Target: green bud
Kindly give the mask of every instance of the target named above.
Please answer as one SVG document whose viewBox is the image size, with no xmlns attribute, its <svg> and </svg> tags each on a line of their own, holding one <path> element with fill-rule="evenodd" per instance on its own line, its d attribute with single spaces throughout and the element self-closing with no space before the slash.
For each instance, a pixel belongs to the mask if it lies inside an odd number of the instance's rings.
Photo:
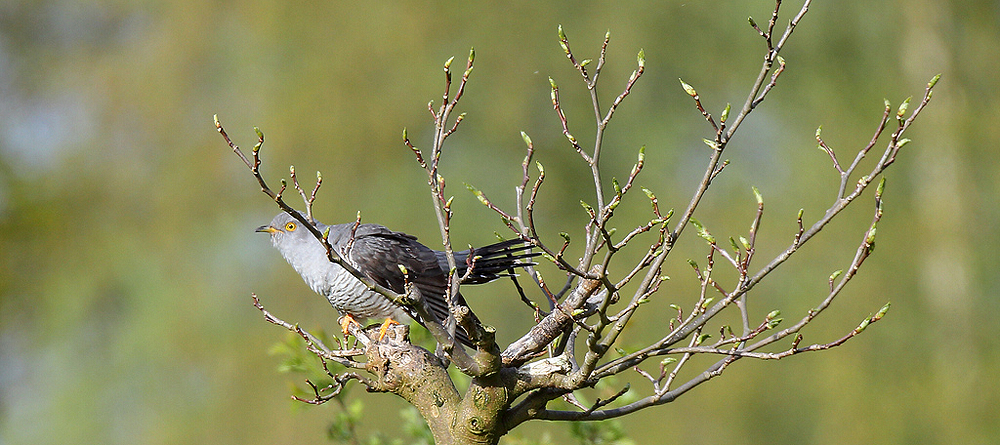
<svg viewBox="0 0 1000 445">
<path fill-rule="evenodd" d="M 696 219 L 692 217 L 690 220 L 691 222 L 696 228 L 699 236 L 706 240 L 710 244 L 716 244 L 716 240 L 714 236 Z"/>
<path fill-rule="evenodd" d="M 859 334 L 863 332 L 867 327 L 870 323 L 870 319 L 864 319 L 854 331 L 855 334 Z"/>
<path fill-rule="evenodd" d="M 901 103 L 901 104 L 898 109 L 897 114 L 897 118 L 902 118 L 905 114 L 908 108 L 910 102 L 912 98 L 912 96 L 907 98 Z"/>
<path fill-rule="evenodd" d="M 669 357 L 662 359 L 659 366 L 664 367 L 676 362 L 677 362 L 677 359 L 673 357 Z"/>
<path fill-rule="evenodd" d="M 655 194 L 651 191 L 648 189 L 644 187 L 642 187 L 642 189 L 643 191 L 650 200 L 656 200 Z"/>
<path fill-rule="evenodd" d="M 770 312 L 766 316 L 765 320 L 769 321 L 774 319 L 780 315 L 780 310 L 774 310 Z"/>
<path fill-rule="evenodd" d="M 536 168 L 538 169 L 540 176 L 544 176 L 544 169 L 542 164 L 538 161 L 536 161 Z"/>
<path fill-rule="evenodd" d="M 690 85 L 685 82 L 681 79 L 679 77 L 678 81 L 679 80 L 685 92 L 692 97 L 696 97 L 698 95 L 695 89 Z"/>
<path fill-rule="evenodd" d="M 877 229 L 876 225 L 873 224 L 866 238 L 865 242 L 869 245 L 869 249 L 871 250 L 874 246 Z"/>
<path fill-rule="evenodd" d="M 751 26 L 755 28 L 757 28 L 757 25 L 752 17 L 748 17 L 748 21 Z"/>
<path fill-rule="evenodd" d="M 706 333 L 707 334 L 701 334 L 697 339 L 695 343 L 695 346 L 699 346 L 705 342 L 707 340 L 711 338 L 711 335 Z"/>
<path fill-rule="evenodd" d="M 568 244 L 571 240 L 570 235 L 566 232 L 559 232 L 559 236 L 562 237 Z"/>
<path fill-rule="evenodd" d="M 451 65 L 454 59 L 454 56 L 452 56 L 445 62 L 444 66 L 444 70 L 447 71 L 450 69 L 450 65 Z"/>
<path fill-rule="evenodd" d="M 927 87 L 929 89 L 933 88 L 940 79 L 941 78 L 941 74 L 940 73 L 936 75 L 928 82 Z"/>
<path fill-rule="evenodd" d="M 739 240 L 740 242 L 746 251 L 752 250 L 748 240 L 744 237 L 740 235 Z"/>
<path fill-rule="evenodd" d="M 838 270 L 832 273 L 829 278 L 829 281 L 832 282 L 838 278 L 843 272 L 842 268 L 841 270 Z"/>
<path fill-rule="evenodd" d="M 521 135 L 523 140 L 528 147 L 532 147 L 532 141 L 530 137 L 523 131 L 521 131 Z"/>
<path fill-rule="evenodd" d="M 719 146 L 719 145 L 716 141 L 707 139 L 703 139 L 703 142 L 710 147 L 715 150 L 718 150 Z"/>
<path fill-rule="evenodd" d="M 763 199 L 761 194 L 758 189 L 754 186 L 752 186 L 752 189 L 755 196 L 756 202 L 757 200 L 758 205 L 763 205 Z"/>
<path fill-rule="evenodd" d="M 720 116 L 720 122 L 724 124 L 727 120 L 731 109 L 731 105 L 732 104 L 728 103 L 727 104 Z"/>
<path fill-rule="evenodd" d="M 881 318 L 885 316 L 890 307 L 891 303 L 887 302 L 876 314 L 873 318 L 876 320 L 880 320 Z"/>
<path fill-rule="evenodd" d="M 643 68 L 644 67 L 645 59 L 644 50 L 640 49 L 637 56 L 637 61 L 639 68 Z"/>
</svg>

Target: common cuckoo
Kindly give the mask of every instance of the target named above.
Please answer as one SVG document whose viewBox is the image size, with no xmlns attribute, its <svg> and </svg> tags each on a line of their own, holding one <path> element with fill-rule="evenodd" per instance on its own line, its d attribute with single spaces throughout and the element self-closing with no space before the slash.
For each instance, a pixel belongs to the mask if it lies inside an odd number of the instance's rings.
<svg viewBox="0 0 1000 445">
<path fill-rule="evenodd" d="M 350 223 L 328 226 L 317 221 L 316 227 L 321 234 L 329 228 L 328 240 L 336 254 L 374 282 L 399 294 L 406 293 L 405 285 L 412 282 L 423 296 L 420 300 L 432 320 L 442 325 L 449 315 L 447 293 L 449 264 L 445 252 L 435 251 L 419 243 L 413 235 L 392 231 L 382 225 Z M 259 227 L 255 231 L 269 233 L 273 244 L 313 291 L 326 297 L 331 305 L 342 314 L 361 321 L 373 318 L 382 318 L 406 321 L 406 315 L 424 326 L 425 320 L 412 308 L 401 305 L 372 290 L 338 264 L 329 261 L 325 247 L 312 233 L 289 214 L 283 212 L 274 217 L 270 224 Z M 489 282 L 511 273 L 514 268 L 534 264 L 523 260 L 537 255 L 526 251 L 528 247 L 518 240 L 509 240 L 483 247 L 454 253 L 456 264 L 456 279 L 467 276 L 461 284 L 477 284 Z M 456 331 L 456 337 L 461 343 L 472 346 L 467 334 L 459 327 Z M 459 303 L 466 305 L 464 298 L 459 294 Z"/>
</svg>

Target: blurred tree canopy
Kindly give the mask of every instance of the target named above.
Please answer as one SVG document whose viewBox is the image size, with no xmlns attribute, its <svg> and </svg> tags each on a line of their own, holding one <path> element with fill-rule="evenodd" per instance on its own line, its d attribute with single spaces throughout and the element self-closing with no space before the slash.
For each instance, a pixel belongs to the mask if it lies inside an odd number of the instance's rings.
<svg viewBox="0 0 1000 445">
<path fill-rule="evenodd" d="M 335 312 L 309 291 L 254 229 L 277 212 L 217 135 L 210 119 L 217 112 L 239 144 L 252 144 L 254 124 L 268 133 L 266 176 L 276 178 L 292 163 L 302 172 L 321 170 L 326 180 L 315 210 L 324 222 L 351 221 L 359 209 L 366 220 L 418 235 L 429 246 L 439 240 L 422 174 L 399 137 L 404 126 L 417 145 L 431 137 L 426 102 L 440 99 L 441 62 L 476 47 L 477 65 L 460 111 L 469 113 L 445 163 L 452 183 L 468 182 L 502 200 L 519 180 L 523 146 L 519 132 L 528 132 L 547 171 L 547 192 L 539 202 L 540 229 L 551 234 L 580 227 L 587 218 L 578 205 L 583 174 L 550 107 L 547 77 L 557 79 L 570 121 L 583 127 L 590 103 L 558 46 L 555 28 L 561 23 L 581 54 L 595 53 L 606 31 L 612 32 L 605 77 L 627 78 L 639 47 L 646 53 L 646 76 L 619 111 L 605 143 L 605 167 L 618 178 L 626 176 L 639 146 L 647 145 L 644 186 L 656 190 L 662 207 L 681 207 L 697 179 L 707 127 L 675 79 L 695 83 L 704 103 L 715 111 L 738 99 L 757 71 L 760 42 L 745 19 L 768 14 L 774 2 L 436 2 L 351 3 L 9 0 L 0 5 L 0 443 L 284 443 L 321 442 L 338 406 L 313 407 L 288 401 L 292 380 L 267 351 L 286 334 L 263 321 L 248 297 L 256 291 L 272 311 L 309 327 L 334 327 Z M 889 300 L 894 308 L 882 323 L 835 352 L 784 362 L 741 362 L 728 376 L 673 403 L 622 420 L 637 444 L 657 441 L 779 443 L 991 443 L 998 434 L 1000 338 L 997 261 L 1000 215 L 996 125 L 974 124 L 998 112 L 1000 11 L 994 1 L 864 1 L 816 2 L 783 54 L 789 65 L 773 95 L 730 147 L 730 166 L 697 216 L 721 236 L 739 232 L 752 214 L 752 184 L 770 199 L 758 245 L 777 247 L 794 233 L 794 212 L 819 212 L 832 198 L 810 192 L 837 180 L 827 156 L 814 148 L 817 125 L 830 145 L 847 148 L 868 142 L 885 97 L 897 104 L 940 71 L 944 77 L 897 165 L 889 173 L 878 249 L 838 304 L 807 336 L 828 341 Z M 840 240 L 856 236 L 869 221 L 865 216 L 834 225 L 754 299 L 790 315 L 805 312 L 831 272 L 845 266 L 854 252 Z M 480 244 L 503 226 L 470 195 L 457 195 L 453 239 Z M 504 341 L 530 324 L 530 314 L 516 300 L 496 301 L 470 294 L 470 302 Z M 354 392 L 367 402 L 360 429 L 398 436 L 401 401 Z M 562 429 L 536 422 L 516 432 L 524 436 L 565 435 Z M 682 258 L 701 258 L 705 249 L 689 240 Z M 678 298 L 694 284 L 674 271 Z M 638 222 L 647 204 L 630 207 Z"/>
</svg>

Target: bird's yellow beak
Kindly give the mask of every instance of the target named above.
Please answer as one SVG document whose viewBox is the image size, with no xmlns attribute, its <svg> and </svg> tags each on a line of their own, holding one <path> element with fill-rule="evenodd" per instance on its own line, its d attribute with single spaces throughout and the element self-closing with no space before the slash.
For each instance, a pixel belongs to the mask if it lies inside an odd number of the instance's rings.
<svg viewBox="0 0 1000 445">
<path fill-rule="evenodd" d="M 259 226 L 255 231 L 256 232 L 265 232 L 271 234 L 273 234 L 279 231 L 279 230 L 269 225 Z"/>
</svg>

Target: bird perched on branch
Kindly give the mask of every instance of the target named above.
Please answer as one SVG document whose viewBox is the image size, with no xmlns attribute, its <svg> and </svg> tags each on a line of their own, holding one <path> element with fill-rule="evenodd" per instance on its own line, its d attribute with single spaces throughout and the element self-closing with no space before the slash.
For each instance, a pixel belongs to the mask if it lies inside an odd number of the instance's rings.
<svg viewBox="0 0 1000 445">
<path fill-rule="evenodd" d="M 374 282 L 399 294 L 406 294 L 406 283 L 414 284 L 422 296 L 419 302 L 434 322 L 443 325 L 449 316 L 448 297 L 448 260 L 445 252 L 435 251 L 419 243 L 415 236 L 392 231 L 382 225 L 349 223 L 329 226 L 317 221 L 315 225 L 321 234 L 329 228 L 328 241 L 335 253 Z M 405 306 L 372 290 L 341 266 L 328 260 L 326 248 L 310 231 L 288 213 L 283 212 L 274 217 L 270 224 L 259 227 L 255 231 L 269 233 L 273 244 L 286 260 L 315 292 L 326 297 L 332 306 L 345 316 L 341 323 L 346 334 L 347 323 L 357 319 L 381 318 L 403 320 L 408 316 L 422 325 L 427 323 L 414 308 Z M 518 240 L 509 240 L 483 247 L 454 253 L 457 269 L 454 279 L 463 279 L 461 284 L 481 284 L 512 274 L 514 268 L 535 264 L 523 261 L 538 254 L 526 251 L 530 248 Z M 457 327 L 456 337 L 461 343 L 472 346 L 468 333 Z M 459 302 L 465 306 L 465 299 L 459 294 Z"/>
</svg>

